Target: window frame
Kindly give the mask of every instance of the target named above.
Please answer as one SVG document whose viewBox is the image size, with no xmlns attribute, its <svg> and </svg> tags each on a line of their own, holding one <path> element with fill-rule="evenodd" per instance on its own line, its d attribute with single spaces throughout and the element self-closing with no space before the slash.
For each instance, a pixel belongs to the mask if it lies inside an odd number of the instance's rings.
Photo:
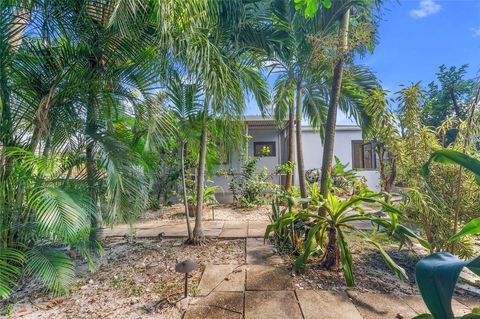
<svg viewBox="0 0 480 319">
<path fill-rule="evenodd" d="M 256 157 L 276 157 L 277 152 L 275 151 L 277 150 L 276 145 L 276 141 L 254 141 L 253 144 L 253 156 Z M 263 144 L 263 146 L 266 146 L 270 148 L 270 150 L 271 150 L 269 155 L 261 155 L 256 153 L 256 146 L 259 144 Z M 272 147 L 273 144 L 273 149 Z"/>
<path fill-rule="evenodd" d="M 375 143 L 372 141 L 368 141 L 366 142 L 362 140 L 353 140 L 351 141 L 352 163 L 352 169 L 355 170 L 359 170 L 372 171 L 377 170 L 377 158 L 375 150 Z M 370 150 L 372 161 L 372 168 L 365 168 L 365 145 L 367 145 L 368 144 L 372 145 L 371 146 L 371 152 Z M 355 155 L 354 146 L 360 144 L 361 146 L 361 159 L 360 157 L 361 165 L 363 167 L 355 167 Z"/>
</svg>

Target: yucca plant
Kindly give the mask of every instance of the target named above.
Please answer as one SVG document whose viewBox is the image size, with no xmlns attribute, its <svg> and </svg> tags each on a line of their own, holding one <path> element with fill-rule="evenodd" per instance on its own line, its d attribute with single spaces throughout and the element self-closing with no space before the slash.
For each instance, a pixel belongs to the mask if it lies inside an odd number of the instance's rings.
<svg viewBox="0 0 480 319">
<path fill-rule="evenodd" d="M 407 275 L 404 269 L 395 263 L 378 242 L 374 240 L 366 233 L 354 226 L 353 222 L 360 221 L 370 221 L 373 225 L 377 224 L 386 227 L 403 241 L 410 239 L 418 240 L 423 245 L 428 246 L 428 244 L 412 231 L 396 222 L 398 212 L 380 199 L 385 194 L 366 191 L 343 200 L 329 192 L 327 199 L 320 200 L 319 207 L 325 209 L 326 215 L 322 216 L 312 213 L 306 209 L 288 211 L 274 223 L 266 227 L 265 238 L 272 232 L 278 232 L 297 220 L 307 221 L 311 226 L 304 244 L 304 253 L 294 261 L 294 269 L 301 272 L 305 271 L 308 258 L 314 253 L 319 252 L 323 253 L 323 264 L 325 268 L 331 269 L 340 265 L 342 269 L 347 286 L 351 287 L 355 285 L 355 278 L 353 270 L 353 262 L 345 232 L 353 232 L 366 242 L 377 248 L 386 264 L 393 273 L 401 279 L 406 279 Z M 363 203 L 374 203 L 379 202 L 388 209 L 390 215 L 393 219 L 389 221 L 374 214 L 365 212 L 356 205 Z M 325 238 L 328 238 L 328 243 L 325 247 Z"/>
</svg>

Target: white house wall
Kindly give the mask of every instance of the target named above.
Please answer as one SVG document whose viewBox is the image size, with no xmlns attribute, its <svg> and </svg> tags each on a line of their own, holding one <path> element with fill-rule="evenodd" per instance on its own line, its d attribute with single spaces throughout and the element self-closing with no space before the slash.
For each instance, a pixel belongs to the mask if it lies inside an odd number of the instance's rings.
<svg viewBox="0 0 480 319">
<path fill-rule="evenodd" d="M 336 131 L 334 146 L 334 155 L 338 157 L 342 163 L 346 164 L 348 163 L 347 169 L 351 169 L 353 157 L 352 152 L 352 141 L 357 140 L 362 140 L 362 131 L 357 127 L 338 127 Z M 311 128 L 307 127 L 302 130 L 303 156 L 304 160 L 305 170 L 317 168 L 321 168 L 323 152 L 323 147 L 319 133 L 312 130 Z M 374 191 L 380 191 L 379 180 L 379 174 L 377 170 L 363 170 L 356 173 L 360 176 L 364 176 L 367 181 L 367 186 Z M 298 173 L 295 170 L 295 185 L 299 184 Z"/>
<path fill-rule="evenodd" d="M 248 127 L 248 133 L 251 137 L 248 144 L 248 156 L 254 158 L 254 142 L 276 142 L 276 155 L 273 157 L 262 157 L 258 158 L 259 171 L 265 166 L 272 173 L 278 164 L 282 164 L 282 155 L 286 156 L 284 148 L 288 143 L 284 140 L 289 138 L 284 132 L 273 127 Z M 348 163 L 348 169 L 352 168 L 352 141 L 357 140 L 362 140 L 362 131 L 357 127 L 337 127 L 334 146 L 334 154 L 339 158 L 342 163 Z M 305 170 L 316 168 L 321 168 L 323 149 L 319 133 L 314 131 L 310 127 L 305 127 L 302 131 L 303 152 L 304 158 Z M 217 194 L 217 199 L 222 202 L 232 202 L 232 195 L 229 189 L 229 183 L 232 176 L 216 176 L 212 181 L 217 185 L 221 186 L 224 190 L 224 194 Z M 357 175 L 365 177 L 369 188 L 375 191 L 379 191 L 379 173 L 375 170 L 358 171 Z M 230 162 L 220 167 L 223 169 L 232 169 L 238 173 L 240 170 L 241 163 L 238 155 L 231 154 Z M 295 185 L 299 184 L 297 169 L 295 167 L 294 178 Z M 272 182 L 280 184 L 280 177 L 274 177 Z"/>
</svg>

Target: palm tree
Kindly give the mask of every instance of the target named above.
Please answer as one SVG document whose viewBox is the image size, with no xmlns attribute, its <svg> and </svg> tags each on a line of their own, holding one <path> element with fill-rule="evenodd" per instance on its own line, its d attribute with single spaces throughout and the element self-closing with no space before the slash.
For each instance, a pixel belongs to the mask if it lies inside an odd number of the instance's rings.
<svg viewBox="0 0 480 319">
<path fill-rule="evenodd" d="M 294 128 L 294 120 L 296 125 L 296 136 L 297 164 L 301 197 L 307 197 L 303 156 L 302 134 L 301 130 L 305 100 L 317 89 L 322 77 L 321 73 L 311 65 L 314 58 L 315 48 L 311 39 L 315 34 L 328 31 L 332 26 L 331 20 L 329 16 L 320 11 L 311 19 L 305 17 L 295 9 L 295 4 L 286 0 L 274 0 L 272 4 L 270 20 L 276 35 L 283 40 L 281 44 L 276 46 L 272 54 L 268 56 L 271 72 L 277 74 L 274 89 L 274 112 L 277 122 L 283 122 L 288 112 L 289 125 L 289 161 L 293 162 Z M 309 111 L 320 107 L 315 100 L 309 99 L 310 106 Z M 287 182 L 286 187 L 290 185 L 290 176 L 287 176 Z"/>
<path fill-rule="evenodd" d="M 208 140 L 208 123 L 212 117 L 241 118 L 243 114 L 245 94 L 251 91 L 261 106 L 268 102 L 268 95 L 265 83 L 257 71 L 255 56 L 260 51 L 251 45 L 254 37 L 250 18 L 257 14 L 255 9 L 256 3 L 243 4 L 233 1 L 199 3 L 201 8 L 198 19 L 189 19 L 180 23 L 182 40 L 178 41 L 179 47 L 174 49 L 178 54 L 178 59 L 183 62 L 191 78 L 202 86 L 203 104 L 201 116 L 201 126 L 202 126 L 196 188 L 197 198 L 195 220 L 195 227 L 193 231 L 193 244 L 201 244 L 204 240 L 202 221 L 203 197 L 205 181 L 205 169 Z M 247 37 L 243 36 L 247 30 L 251 34 Z"/>
<path fill-rule="evenodd" d="M 321 178 L 320 183 L 322 196 L 326 197 L 328 192 L 328 186 L 330 170 L 332 164 L 337 115 L 337 108 L 341 103 L 345 78 L 348 72 L 345 74 L 346 65 L 352 58 L 353 53 L 358 53 L 363 54 L 366 50 L 373 51 L 376 40 L 376 19 L 378 18 L 375 12 L 381 6 L 381 1 L 375 0 L 365 2 L 355 3 L 347 1 L 339 1 L 331 8 L 337 8 L 342 13 L 340 19 L 338 19 L 338 34 L 334 45 L 330 50 L 330 57 L 333 62 L 333 67 L 328 104 L 328 112 L 326 120 L 325 135 L 322 162 Z M 363 32 L 361 30 L 365 31 L 368 30 L 366 37 L 357 38 L 349 44 L 349 37 L 351 33 Z M 348 31 L 351 27 L 350 22 L 352 13 L 356 21 L 353 27 L 356 28 L 353 32 Z M 364 129 L 368 129 L 368 123 L 360 123 Z M 368 121 L 368 114 L 363 112 L 363 119 Z"/>
<path fill-rule="evenodd" d="M 149 59 L 155 51 L 151 49 L 148 37 L 138 39 L 122 35 L 108 25 L 108 16 L 105 2 L 32 2 L 29 10 L 15 2 L 0 3 L 0 69 L 1 141 L 0 206 L 2 221 L 0 225 L 1 256 L 0 275 L 0 295 L 6 298 L 23 268 L 28 275 L 33 275 L 55 293 L 64 293 L 73 276 L 73 263 L 63 250 L 65 246 L 77 250 L 92 265 L 91 252 L 98 250 L 99 243 L 89 236 L 103 210 L 111 220 L 117 216 L 127 219 L 142 210 L 146 202 L 147 184 L 140 157 L 119 136 L 115 127 L 117 119 L 127 114 L 148 94 L 152 84 L 157 80 L 155 67 L 149 63 L 157 59 Z M 33 11 L 37 14 L 35 19 L 24 19 Z M 20 19 L 26 27 L 16 28 Z M 22 32 L 27 28 L 38 31 L 30 33 Z M 100 10 L 107 16 L 100 20 Z"/>
<path fill-rule="evenodd" d="M 180 76 L 178 72 L 172 70 L 166 89 L 166 93 L 171 103 L 169 108 L 172 112 L 174 117 L 174 124 L 176 128 L 175 132 L 177 137 L 180 156 L 180 165 L 185 215 L 187 225 L 188 237 L 189 242 L 193 240 L 193 235 L 190 224 L 188 206 L 187 191 L 185 177 L 185 154 L 188 145 L 188 141 L 196 136 L 191 132 L 198 124 L 198 115 L 202 109 L 201 98 L 201 87 L 194 83 L 186 83 Z"/>
<path fill-rule="evenodd" d="M 322 197 L 326 198 L 328 194 L 329 173 L 333 158 L 333 152 L 337 115 L 337 106 L 340 98 L 340 94 L 342 83 L 345 55 L 348 48 L 348 31 L 350 19 L 350 8 L 343 15 L 340 23 L 338 39 L 340 39 L 339 44 L 337 49 L 338 55 L 337 61 L 335 65 L 331 89 L 327 119 L 323 153 L 320 185 Z"/>
</svg>

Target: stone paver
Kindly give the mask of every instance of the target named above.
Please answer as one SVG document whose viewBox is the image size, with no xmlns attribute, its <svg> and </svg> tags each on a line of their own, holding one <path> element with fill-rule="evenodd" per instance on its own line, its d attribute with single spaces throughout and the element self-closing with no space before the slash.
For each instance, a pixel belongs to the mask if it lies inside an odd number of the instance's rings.
<svg viewBox="0 0 480 319">
<path fill-rule="evenodd" d="M 213 290 L 220 292 L 243 292 L 245 285 L 245 280 L 246 276 L 245 272 L 246 270 L 244 266 L 241 266 L 234 269 L 231 273 L 224 277 L 224 280 Z"/>
<path fill-rule="evenodd" d="M 459 297 L 455 297 L 456 300 L 460 303 L 472 309 L 475 308 L 479 308 L 480 306 L 480 298 L 476 297 L 469 297 L 461 296 Z"/>
<path fill-rule="evenodd" d="M 363 319 L 362 317 L 356 308 L 351 302 L 346 294 L 329 291 L 309 290 L 296 290 L 296 294 L 298 298 L 303 315 L 305 319 L 315 319 L 319 318 L 326 319 L 336 319 L 340 318 L 345 319 Z"/>
<path fill-rule="evenodd" d="M 185 222 L 167 221 L 163 220 L 161 221 L 156 221 L 137 223 L 131 226 L 123 224 L 114 226 L 113 228 L 106 228 L 104 231 L 104 237 L 122 237 L 133 233 L 136 237 L 151 238 L 156 237 L 163 232 L 163 237 L 172 238 L 183 238 L 187 237 L 187 228 Z M 203 222 L 204 233 L 206 237 L 228 239 L 253 237 L 254 238 L 263 238 L 266 227 L 268 223 L 264 222 L 248 221 L 238 221 L 208 220 Z M 194 221 L 191 221 L 192 229 L 194 226 Z"/>
<path fill-rule="evenodd" d="M 264 239 L 260 238 L 247 238 L 246 243 L 246 260 L 247 264 L 252 265 L 274 265 L 283 263 L 283 259 L 278 255 L 274 254 L 273 250 L 273 246 L 269 244 L 265 244 Z"/>
<path fill-rule="evenodd" d="M 293 286 L 290 273 L 285 269 L 281 267 L 277 267 L 262 265 L 247 265 L 246 290 L 266 291 L 285 290 L 293 290 Z"/>
<path fill-rule="evenodd" d="M 401 314 L 405 318 L 412 318 L 418 314 L 399 297 L 391 295 L 377 294 L 365 292 L 347 291 L 348 295 L 352 300 L 354 304 L 364 319 L 392 318 L 396 318 L 397 314 Z"/>
<path fill-rule="evenodd" d="M 294 291 L 245 291 L 245 319 L 302 319 L 301 311 L 295 295 Z"/>
<path fill-rule="evenodd" d="M 428 307 L 424 304 L 423 300 L 420 295 L 415 296 L 402 296 L 401 299 L 416 312 L 419 314 L 425 313 L 429 313 Z M 471 312 L 471 309 L 466 305 L 454 299 L 452 302 L 452 310 L 456 316 L 461 316 Z"/>
<path fill-rule="evenodd" d="M 246 238 L 246 258 L 245 265 L 206 265 L 198 287 L 198 297 L 186 301 L 190 303 L 183 319 L 254 319 L 258 318 L 267 319 L 272 318 L 305 319 L 322 318 L 363 319 L 394 318 L 400 313 L 405 319 L 428 311 L 420 296 L 397 296 L 354 291 L 349 291 L 345 294 L 338 292 L 314 290 L 294 290 L 291 274 L 283 264 L 283 259 L 274 253 L 273 246 L 264 242 L 263 237 L 267 223 L 259 221 L 204 221 L 204 235 L 212 238 Z M 165 221 L 137 223 L 132 227 L 128 225 L 120 225 L 104 230 L 105 237 L 114 236 L 120 237 L 132 233 L 139 237 L 156 237 L 161 233 L 166 237 L 187 237 L 187 228 L 184 222 L 178 223 Z M 480 302 L 477 298 L 455 297 L 452 306 L 457 316 L 468 313 L 475 307 L 480 306 Z M 367 223 L 357 226 L 371 228 Z"/>
<path fill-rule="evenodd" d="M 221 308 L 233 312 L 240 314 L 243 314 L 243 301 L 244 295 L 242 291 L 238 292 L 213 292 L 209 295 L 203 298 L 197 298 L 191 302 L 191 305 L 204 307 L 205 306 L 211 306 Z"/>
<path fill-rule="evenodd" d="M 246 238 L 247 236 L 248 226 L 248 222 L 246 221 L 225 221 L 224 224 L 223 229 L 220 234 L 218 238 Z"/>
<path fill-rule="evenodd" d="M 243 291 L 244 287 L 244 282 L 242 277 L 245 279 L 244 270 L 236 265 L 207 265 L 204 271 L 198 287 L 199 292 L 198 295 L 201 296 L 205 296 L 209 294 L 214 290 L 218 288 L 223 289 L 217 291 Z"/>
<path fill-rule="evenodd" d="M 234 312 L 215 306 L 191 306 L 187 311 L 182 319 L 242 319 L 243 317 L 242 313 L 238 313 Z"/>
<path fill-rule="evenodd" d="M 248 221 L 248 230 L 247 234 L 249 238 L 263 238 L 265 233 L 266 228 L 268 224 L 267 222 Z"/>
</svg>

